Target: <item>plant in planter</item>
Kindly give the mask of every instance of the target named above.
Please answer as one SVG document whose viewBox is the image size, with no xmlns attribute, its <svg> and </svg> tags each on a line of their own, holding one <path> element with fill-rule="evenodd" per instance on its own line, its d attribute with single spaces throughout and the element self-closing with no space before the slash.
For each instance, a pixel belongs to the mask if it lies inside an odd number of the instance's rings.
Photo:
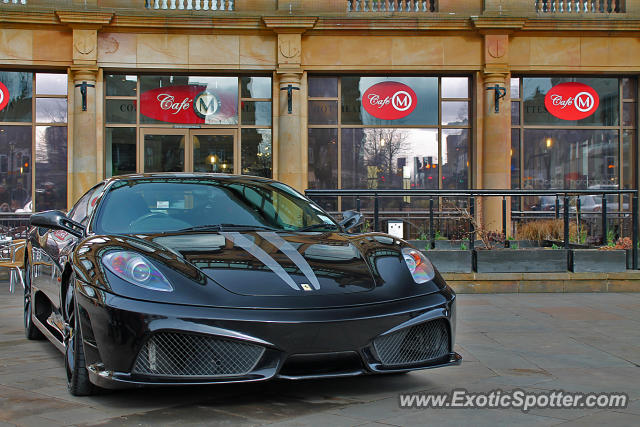
<svg viewBox="0 0 640 427">
<path fill-rule="evenodd" d="M 567 270 L 568 251 L 564 250 L 555 251 L 539 248 L 526 248 L 515 249 L 520 246 L 514 242 L 516 248 L 504 248 L 505 238 L 504 233 L 488 230 L 467 212 L 463 210 L 459 210 L 465 218 L 472 223 L 485 248 L 474 249 L 474 270 L 481 273 L 543 272 L 562 272 Z"/>
</svg>

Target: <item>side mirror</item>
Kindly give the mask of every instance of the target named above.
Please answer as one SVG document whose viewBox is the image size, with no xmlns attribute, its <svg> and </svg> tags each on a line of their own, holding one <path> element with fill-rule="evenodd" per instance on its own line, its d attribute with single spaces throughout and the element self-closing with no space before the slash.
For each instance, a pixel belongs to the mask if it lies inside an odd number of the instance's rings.
<svg viewBox="0 0 640 427">
<path fill-rule="evenodd" d="M 41 227 L 49 229 L 65 231 L 77 237 L 84 237 L 84 226 L 68 218 L 62 211 L 56 210 L 51 210 L 38 213 L 32 214 L 29 221 L 31 226 Z"/>
<path fill-rule="evenodd" d="M 364 220 L 364 216 L 359 212 L 351 210 L 343 212 L 343 218 L 339 224 L 348 232 L 363 224 Z"/>
</svg>

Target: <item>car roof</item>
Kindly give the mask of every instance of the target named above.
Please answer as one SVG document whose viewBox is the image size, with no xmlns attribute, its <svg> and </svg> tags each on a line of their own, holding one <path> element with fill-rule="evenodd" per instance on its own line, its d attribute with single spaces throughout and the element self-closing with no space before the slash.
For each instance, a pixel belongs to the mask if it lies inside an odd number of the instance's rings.
<svg viewBox="0 0 640 427">
<path fill-rule="evenodd" d="M 151 179 L 209 179 L 213 181 L 241 181 L 245 182 L 249 181 L 264 182 L 276 182 L 269 178 L 247 175 L 241 175 L 214 173 L 190 172 L 160 172 L 158 173 L 145 173 L 121 175 L 112 177 L 105 180 L 104 182 L 108 184 L 112 182 Z"/>
</svg>

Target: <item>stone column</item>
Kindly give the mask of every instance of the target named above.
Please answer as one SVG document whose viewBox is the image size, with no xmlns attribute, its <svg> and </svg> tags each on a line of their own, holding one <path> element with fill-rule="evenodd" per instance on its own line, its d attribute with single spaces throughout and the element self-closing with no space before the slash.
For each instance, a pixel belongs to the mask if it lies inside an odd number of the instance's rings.
<svg viewBox="0 0 640 427">
<path fill-rule="evenodd" d="M 69 187 L 70 205 L 73 203 L 101 178 L 97 176 L 97 154 L 96 149 L 97 145 L 96 122 L 96 89 L 95 89 L 98 67 L 72 67 L 71 69 L 74 86 L 73 97 L 73 115 L 72 119 L 73 125 L 72 133 L 73 137 L 72 142 L 69 147 Z M 83 107 L 83 100 L 86 96 L 86 111 Z M 83 86 L 86 90 L 86 95 L 83 95 Z"/>
<path fill-rule="evenodd" d="M 278 139 L 278 164 L 279 174 L 278 179 L 303 192 L 306 188 L 306 178 L 303 159 L 307 158 L 303 151 L 304 147 L 301 140 L 301 77 L 300 73 L 287 73 L 280 75 Z"/>
<path fill-rule="evenodd" d="M 483 171 L 482 177 L 483 189 L 511 189 L 510 176 L 510 114 L 507 78 L 508 74 L 502 73 L 488 73 L 484 75 L 484 98 L 483 149 L 482 153 Z M 483 219 L 483 225 L 487 231 L 502 231 L 502 199 L 497 197 L 484 198 L 482 205 Z M 506 96 L 498 101 L 499 112 L 496 112 L 495 90 L 496 85 L 501 88 L 505 88 L 507 92 Z M 509 230 L 510 217 L 507 217 L 507 230 Z"/>
</svg>

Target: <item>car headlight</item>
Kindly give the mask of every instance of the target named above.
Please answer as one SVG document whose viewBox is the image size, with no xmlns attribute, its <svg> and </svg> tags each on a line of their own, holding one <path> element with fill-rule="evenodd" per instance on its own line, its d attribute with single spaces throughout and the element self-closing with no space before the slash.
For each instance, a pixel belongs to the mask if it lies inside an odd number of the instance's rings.
<svg viewBox="0 0 640 427">
<path fill-rule="evenodd" d="M 144 257 L 136 252 L 124 251 L 111 251 L 102 256 L 102 263 L 107 269 L 122 279 L 132 284 L 148 289 L 165 292 L 170 292 L 174 289 L 164 275 L 149 261 Z"/>
<path fill-rule="evenodd" d="M 415 282 L 419 284 L 427 282 L 433 279 L 435 275 L 435 271 L 432 264 L 423 254 L 416 250 L 411 248 L 403 248 L 402 251 L 403 257 L 408 268 Z"/>
</svg>

